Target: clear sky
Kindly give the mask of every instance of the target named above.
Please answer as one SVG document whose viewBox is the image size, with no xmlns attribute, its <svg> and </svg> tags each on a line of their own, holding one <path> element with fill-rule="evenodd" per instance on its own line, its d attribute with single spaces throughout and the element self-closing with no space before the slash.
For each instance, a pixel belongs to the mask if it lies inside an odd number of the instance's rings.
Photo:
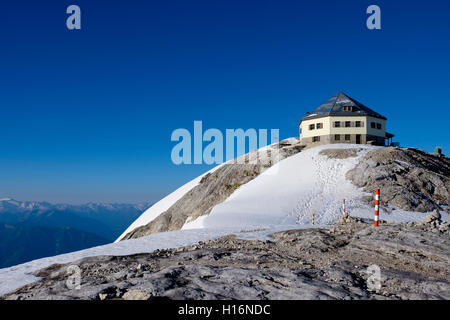
<svg viewBox="0 0 450 320">
<path fill-rule="evenodd" d="M 431 152 L 437 144 L 449 155 L 450 23 L 450 0 L 408 1 L 404 0 L 376 1 L 190 0 L 64 1 L 17 1 L 2 1 L 0 16 L 0 197 L 13 197 L 20 200 L 44 200 L 55 202 L 111 201 L 116 202 L 154 201 L 208 169 L 206 165 L 173 165 L 170 158 L 171 150 L 175 143 L 170 141 L 171 132 L 177 128 L 193 129 L 193 120 L 203 120 L 203 128 L 279 128 L 281 139 L 298 135 L 297 123 L 300 118 L 338 92 L 342 91 L 387 117 L 387 128 L 403 146 L 414 146 Z M 72 4 L 80 5 L 82 14 L 82 29 L 71 31 L 66 28 L 66 8 Z M 382 30 L 366 29 L 366 8 L 372 4 L 380 5 Z"/>
</svg>

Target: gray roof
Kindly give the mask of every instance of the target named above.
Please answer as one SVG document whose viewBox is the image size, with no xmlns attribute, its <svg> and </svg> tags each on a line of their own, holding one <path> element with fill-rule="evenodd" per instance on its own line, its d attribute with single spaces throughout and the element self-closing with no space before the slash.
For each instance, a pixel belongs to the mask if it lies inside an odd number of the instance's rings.
<svg viewBox="0 0 450 320">
<path fill-rule="evenodd" d="M 371 116 L 387 120 L 385 119 L 387 118 L 383 116 L 350 97 L 339 91 L 335 96 L 331 97 L 328 101 L 321 105 L 301 119 L 300 121 L 308 119 L 312 119 L 327 116 Z M 351 106 L 355 108 L 355 111 L 344 111 L 343 108 L 345 106 Z"/>
</svg>

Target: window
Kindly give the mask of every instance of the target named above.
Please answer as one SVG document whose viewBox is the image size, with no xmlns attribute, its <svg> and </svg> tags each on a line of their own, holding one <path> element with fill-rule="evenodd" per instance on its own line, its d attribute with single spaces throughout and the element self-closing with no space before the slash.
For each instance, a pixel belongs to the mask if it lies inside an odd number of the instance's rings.
<svg viewBox="0 0 450 320">
<path fill-rule="evenodd" d="M 312 138 L 312 142 L 319 142 L 320 140 L 320 136 L 316 136 Z"/>
<path fill-rule="evenodd" d="M 340 135 L 336 134 L 335 137 L 335 141 L 340 141 Z"/>
<path fill-rule="evenodd" d="M 353 111 L 353 107 L 351 106 L 344 106 L 343 109 L 345 111 L 351 111 L 349 112 Z"/>
<path fill-rule="evenodd" d="M 381 129 L 382 127 L 380 123 L 371 122 L 371 128 L 374 128 Z"/>
<path fill-rule="evenodd" d="M 351 135 L 347 134 L 346 133 L 345 138 L 346 141 L 350 141 L 350 136 Z"/>
<path fill-rule="evenodd" d="M 341 125 L 340 121 L 335 121 L 334 123 L 334 127 L 340 127 L 340 123 Z"/>
<path fill-rule="evenodd" d="M 345 121 L 345 127 L 351 127 L 351 121 Z"/>
<path fill-rule="evenodd" d="M 317 129 L 322 129 L 323 127 L 323 123 L 317 123 L 316 126 Z"/>
<path fill-rule="evenodd" d="M 310 124 L 309 126 L 309 130 L 314 130 L 315 128 L 315 124 Z"/>
<path fill-rule="evenodd" d="M 361 121 L 356 121 L 355 123 L 355 127 L 361 127 Z"/>
</svg>

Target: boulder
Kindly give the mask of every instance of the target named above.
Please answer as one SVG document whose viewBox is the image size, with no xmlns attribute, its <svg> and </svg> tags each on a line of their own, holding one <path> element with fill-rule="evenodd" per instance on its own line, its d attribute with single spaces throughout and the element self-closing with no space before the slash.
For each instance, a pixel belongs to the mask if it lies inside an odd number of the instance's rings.
<svg viewBox="0 0 450 320">
<path fill-rule="evenodd" d="M 423 222 L 425 223 L 429 223 L 430 224 L 434 222 L 438 222 L 438 224 L 441 220 L 441 216 L 438 210 L 434 210 L 431 214 L 426 217 Z"/>
<path fill-rule="evenodd" d="M 125 300 L 147 300 L 149 299 L 151 295 L 149 293 L 138 290 L 129 290 L 131 291 L 128 291 L 121 297 Z"/>
</svg>

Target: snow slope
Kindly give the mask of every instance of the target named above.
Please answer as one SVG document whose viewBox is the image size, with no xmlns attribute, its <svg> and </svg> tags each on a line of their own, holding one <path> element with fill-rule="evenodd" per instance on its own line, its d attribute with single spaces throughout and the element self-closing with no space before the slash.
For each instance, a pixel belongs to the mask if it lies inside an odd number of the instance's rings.
<svg viewBox="0 0 450 320">
<path fill-rule="evenodd" d="M 263 238 L 272 232 L 296 228 L 311 227 L 311 214 L 315 213 L 315 227 L 324 227 L 334 222 L 341 214 L 341 201 L 345 197 L 347 211 L 353 216 L 373 218 L 373 208 L 364 203 L 360 199 L 364 193 L 345 178 L 346 172 L 354 167 L 362 155 L 369 151 L 379 147 L 363 145 L 335 144 L 315 147 L 301 152 L 279 162 L 254 179 L 239 188 L 226 200 L 213 208 L 210 214 L 186 223 L 181 230 L 161 233 L 135 239 L 127 240 L 76 252 L 37 260 L 20 265 L 0 270 L 0 295 L 37 280 L 31 273 L 55 263 L 69 263 L 85 257 L 103 255 L 125 255 L 138 253 L 151 252 L 157 249 L 179 247 L 233 233 L 246 238 Z M 138 226 L 146 224 L 154 219 L 199 183 L 204 174 L 183 186 L 147 210 L 125 231 L 124 235 Z M 342 159 L 330 159 L 318 153 L 323 149 L 334 148 L 356 148 L 362 148 L 357 157 Z M 389 221 L 421 221 L 428 213 L 409 212 L 395 210 L 390 214 L 380 213 L 380 218 Z M 448 214 L 441 214 L 444 221 L 449 219 Z M 242 232 L 241 231 L 264 229 L 264 231 Z M 215 171 L 218 167 L 209 171 Z"/>
<path fill-rule="evenodd" d="M 201 217 L 184 225 L 182 229 L 203 228 L 222 228 L 237 225 L 250 229 L 265 227 L 273 225 L 311 225 L 311 219 L 313 212 L 315 215 L 315 223 L 319 225 L 328 224 L 334 222 L 340 214 L 341 202 L 342 197 L 346 199 L 347 209 L 350 211 L 363 205 L 359 200 L 364 194 L 349 181 L 345 179 L 345 173 L 356 165 L 360 156 L 371 150 L 379 147 L 364 145 L 353 146 L 346 144 L 336 144 L 332 146 L 324 145 L 309 149 L 292 156 L 282 161 L 277 165 L 269 169 L 253 180 L 244 185 L 237 190 L 224 202 L 214 207 L 210 215 Z M 319 154 L 320 150 L 331 148 L 348 148 L 351 147 L 363 148 L 357 157 L 344 159 L 329 159 L 325 156 Z"/>
</svg>

